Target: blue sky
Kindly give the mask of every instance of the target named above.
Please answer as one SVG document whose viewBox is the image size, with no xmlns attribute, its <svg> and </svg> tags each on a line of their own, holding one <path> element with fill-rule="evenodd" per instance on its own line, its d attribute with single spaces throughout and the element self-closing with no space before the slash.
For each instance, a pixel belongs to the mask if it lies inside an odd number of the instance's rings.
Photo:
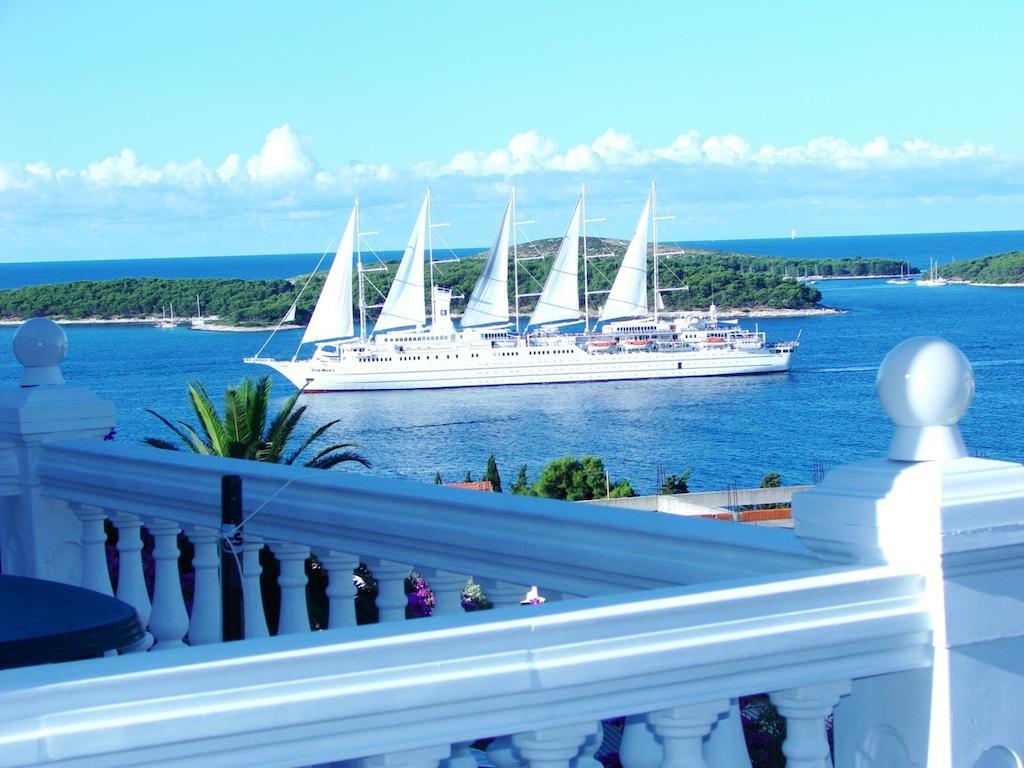
<svg viewBox="0 0 1024 768">
<path fill-rule="evenodd" d="M 403 246 L 425 186 L 434 189 L 435 219 L 452 223 L 442 236 L 453 247 L 489 244 L 510 185 L 516 184 L 523 216 L 537 221 L 519 232 L 521 239 L 561 234 L 581 182 L 587 185 L 596 234 L 628 237 L 651 180 L 659 182 L 659 211 L 677 216 L 663 231 L 673 239 L 696 239 L 820 235 L 1024 228 L 1024 138 L 1020 76 L 1024 69 L 1024 4 L 1015 1 L 969 2 L 467 3 L 167 3 L 0 0 L 0 261 L 319 251 L 337 237 L 356 194 L 381 250 Z"/>
</svg>

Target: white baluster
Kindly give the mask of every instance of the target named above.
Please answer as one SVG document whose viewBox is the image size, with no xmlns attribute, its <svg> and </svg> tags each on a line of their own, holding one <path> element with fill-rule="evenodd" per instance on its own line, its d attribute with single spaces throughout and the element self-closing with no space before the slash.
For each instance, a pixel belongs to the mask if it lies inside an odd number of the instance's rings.
<svg viewBox="0 0 1024 768">
<path fill-rule="evenodd" d="M 664 751 L 663 768 L 707 768 L 703 753 L 703 737 L 708 734 L 720 715 L 728 711 L 730 706 L 729 699 L 716 701 L 702 702 L 649 713 L 647 718 L 653 729 L 662 742 Z"/>
<path fill-rule="evenodd" d="M 451 756 L 441 761 L 440 768 L 477 768 L 477 762 L 469 748 L 472 742 L 461 742 L 451 745 Z"/>
<path fill-rule="evenodd" d="M 660 768 L 663 760 L 663 749 L 644 715 L 631 715 L 626 718 L 620 748 L 620 760 L 625 768 Z"/>
<path fill-rule="evenodd" d="M 710 768 L 750 768 L 751 760 L 747 749 L 738 699 L 732 698 L 729 711 L 715 723 L 709 737 L 704 743 L 704 758 Z"/>
<path fill-rule="evenodd" d="M 118 529 L 118 538 L 117 547 L 119 555 L 118 581 L 116 594 L 117 598 L 133 606 L 138 614 L 140 622 L 146 629 L 146 636 L 125 651 L 145 651 L 152 647 L 154 639 L 148 628 L 152 609 L 149 592 L 146 584 L 142 560 L 143 543 L 141 534 L 142 522 L 137 516 L 125 513 L 113 512 L 110 517 Z"/>
<path fill-rule="evenodd" d="M 432 569 L 425 569 L 421 572 L 434 594 L 435 601 L 432 615 L 436 616 L 445 615 L 460 615 L 465 612 L 462 602 L 462 594 L 469 580 L 467 575 Z"/>
<path fill-rule="evenodd" d="M 273 543 L 271 548 L 280 565 L 280 574 L 278 579 L 281 595 L 278 635 L 311 632 L 306 594 L 307 577 L 305 571 L 305 563 L 310 554 L 310 548 L 304 545 L 287 543 Z"/>
<path fill-rule="evenodd" d="M 448 745 L 439 745 L 394 752 L 361 759 L 357 761 L 359 768 L 436 768 L 439 762 L 450 755 L 450 749 Z"/>
<path fill-rule="evenodd" d="M 408 603 L 408 599 L 405 593 L 404 583 L 412 569 L 411 565 L 382 560 L 372 560 L 368 564 L 378 585 L 377 604 L 380 622 L 395 621 L 401 621 L 405 619 L 405 610 Z"/>
<path fill-rule="evenodd" d="M 786 719 L 787 736 L 782 746 L 782 750 L 787 759 L 787 768 L 827 768 L 832 765 L 827 737 L 825 720 L 832 712 L 840 697 L 849 693 L 851 689 L 851 682 L 847 680 L 800 687 L 770 693 L 770 700 Z"/>
<path fill-rule="evenodd" d="M 495 608 L 514 606 L 520 605 L 527 591 L 527 587 L 521 585 L 513 584 L 501 581 L 490 581 L 485 584 L 484 589 L 485 594 Z"/>
<path fill-rule="evenodd" d="M 356 626 L 355 599 L 357 592 L 353 578 L 353 571 L 360 563 L 359 556 L 333 550 L 318 555 L 320 560 L 328 575 L 328 583 L 326 592 L 329 602 L 328 628 L 333 628 Z"/>
<path fill-rule="evenodd" d="M 512 738 L 509 734 L 494 739 L 488 746 L 486 751 L 486 755 L 489 761 L 497 768 L 522 768 L 525 764 L 518 751 L 512 743 Z"/>
<path fill-rule="evenodd" d="M 106 516 L 104 511 L 95 507 L 73 503 L 69 506 L 82 524 L 81 540 L 83 555 L 79 586 L 110 596 L 114 594 L 106 558 L 106 535 L 104 527 Z"/>
<path fill-rule="evenodd" d="M 181 587 L 178 560 L 180 554 L 177 539 L 181 528 L 173 521 L 155 520 L 147 526 L 155 541 L 153 556 L 155 561 L 154 591 L 150 627 L 156 642 L 154 650 L 184 646 L 182 639 L 188 630 L 188 618 Z"/>
<path fill-rule="evenodd" d="M 603 768 L 602 763 L 594 757 L 601 746 L 604 739 L 604 728 L 602 723 L 598 722 L 595 729 L 585 740 L 581 748 L 580 753 L 572 762 L 572 768 Z"/>
<path fill-rule="evenodd" d="M 189 645 L 196 645 L 223 642 L 223 631 L 220 572 L 220 545 L 219 531 L 212 528 L 196 527 L 191 530 L 190 539 L 194 547 L 193 567 L 195 572 L 193 601 L 188 636 Z"/>
<path fill-rule="evenodd" d="M 247 639 L 270 636 L 265 615 L 260 577 L 262 572 L 259 556 L 264 544 L 263 539 L 245 533 L 242 547 L 244 636 Z"/>
<path fill-rule="evenodd" d="M 569 768 L 570 763 L 579 753 L 584 742 L 595 730 L 595 722 L 584 723 L 514 734 L 512 738 L 512 743 L 523 757 L 527 760 L 530 768 Z"/>
</svg>

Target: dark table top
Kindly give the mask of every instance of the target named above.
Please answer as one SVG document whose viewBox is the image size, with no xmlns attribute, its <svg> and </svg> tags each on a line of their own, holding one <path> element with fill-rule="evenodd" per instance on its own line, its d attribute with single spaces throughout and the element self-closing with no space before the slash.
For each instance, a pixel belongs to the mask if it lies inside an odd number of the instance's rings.
<svg viewBox="0 0 1024 768">
<path fill-rule="evenodd" d="M 134 608 L 127 603 L 94 591 L 61 583 L 31 578 L 2 575 L 0 579 L 0 669 L 80 659 L 102 655 L 106 651 L 123 648 L 143 638 L 144 632 Z"/>
</svg>

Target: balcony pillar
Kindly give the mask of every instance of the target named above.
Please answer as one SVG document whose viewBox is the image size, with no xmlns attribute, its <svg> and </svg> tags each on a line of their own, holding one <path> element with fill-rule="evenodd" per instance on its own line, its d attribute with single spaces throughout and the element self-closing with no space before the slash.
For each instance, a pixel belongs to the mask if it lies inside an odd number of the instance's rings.
<svg viewBox="0 0 1024 768">
<path fill-rule="evenodd" d="M 36 467 L 46 443 L 62 440 L 85 438 L 101 439 L 110 433 L 114 424 L 113 404 L 101 400 L 91 391 L 66 385 L 59 368 L 67 349 L 67 339 L 61 327 L 46 318 L 33 318 L 20 326 L 13 339 L 14 354 L 23 367 L 21 386 L 0 390 L 0 556 L 5 574 L 40 578 L 77 584 L 82 564 L 81 524 L 66 505 L 46 498 Z"/>
<path fill-rule="evenodd" d="M 220 539 L 218 530 L 204 527 L 194 527 L 190 533 L 190 539 L 194 547 L 193 565 L 195 574 L 193 599 L 188 636 L 189 645 L 197 645 L 223 642 L 223 625 L 220 570 Z"/>
<path fill-rule="evenodd" d="M 382 560 L 372 559 L 368 564 L 378 584 L 378 596 L 376 602 L 378 609 L 380 622 L 401 621 L 405 619 L 408 602 L 404 584 L 412 569 L 411 565 Z"/>
<path fill-rule="evenodd" d="M 511 743 L 528 762 L 529 768 L 569 768 L 571 762 L 580 752 L 582 746 L 595 730 L 595 722 L 577 724 L 514 734 Z"/>
<path fill-rule="evenodd" d="M 783 752 L 787 759 L 787 768 L 831 768 L 831 755 L 827 738 L 826 721 L 841 697 L 850 693 L 851 687 L 850 680 L 800 687 L 770 693 L 770 700 L 786 720 L 787 735 L 782 747 Z"/>
<path fill-rule="evenodd" d="M 660 768 L 663 761 L 663 749 L 644 714 L 626 716 L 620 747 L 620 760 L 625 768 Z"/>
<path fill-rule="evenodd" d="M 250 639 L 270 636 L 265 614 L 260 576 L 262 572 L 259 556 L 265 542 L 261 538 L 245 533 L 242 548 L 242 565 L 244 638 Z"/>
<path fill-rule="evenodd" d="M 146 629 L 145 636 L 127 651 L 147 651 L 153 646 L 154 639 L 148 628 L 152 610 L 149 592 L 146 584 L 142 559 L 143 543 L 141 534 L 142 522 L 137 516 L 118 512 L 110 512 L 109 517 L 118 529 L 118 573 L 116 597 L 134 607 L 139 617 L 140 622 Z"/>
<path fill-rule="evenodd" d="M 512 741 L 512 736 L 504 735 L 494 739 L 488 746 L 486 752 L 487 759 L 497 768 L 523 768 L 525 764 L 521 756 Z"/>
<path fill-rule="evenodd" d="M 353 572 L 358 566 L 360 561 L 357 555 L 330 550 L 318 556 L 328 575 L 328 584 L 326 592 L 329 601 L 328 618 L 328 626 L 333 629 L 341 627 L 356 626 L 355 599 L 357 592 L 353 579 Z"/>
<path fill-rule="evenodd" d="M 82 525 L 81 541 L 82 549 L 82 568 L 79 585 L 85 588 L 110 596 L 114 595 L 106 555 L 106 534 L 104 526 L 107 514 L 99 508 L 73 503 L 70 507 Z"/>
<path fill-rule="evenodd" d="M 572 763 L 572 768 L 602 768 L 602 763 L 595 757 L 603 742 L 604 738 L 604 728 L 602 722 L 597 722 L 595 728 L 586 738 L 580 750 L 580 753 Z"/>
<path fill-rule="evenodd" d="M 703 753 L 703 739 L 710 731 L 720 716 L 729 710 L 730 702 L 726 700 L 696 703 L 650 713 L 646 717 L 653 730 L 662 742 L 664 754 L 662 768 L 707 768 Z"/>
<path fill-rule="evenodd" d="M 306 594 L 307 577 L 305 571 L 305 563 L 310 554 L 310 548 L 304 545 L 285 543 L 271 544 L 272 551 L 280 564 L 280 574 L 278 580 L 281 593 L 280 616 L 277 635 L 280 635 L 311 632 Z"/>
<path fill-rule="evenodd" d="M 852 695 L 840 701 L 835 713 L 835 756 L 839 766 L 982 766 L 995 755 L 1010 755 L 1008 766 L 1024 757 L 1024 731 L 1020 727 L 1020 684 L 1024 651 L 1024 470 L 1020 464 L 971 458 L 957 426 L 973 398 L 974 382 L 970 364 L 959 350 L 941 338 L 921 337 L 905 341 L 890 352 L 880 366 L 876 383 L 881 403 L 895 426 L 887 457 L 839 467 L 814 489 L 794 495 L 795 533 L 828 564 L 888 564 L 921 575 L 923 596 L 932 618 L 930 667 L 853 681 Z"/>
<path fill-rule="evenodd" d="M 438 745 L 394 752 L 361 759 L 356 762 L 360 768 L 436 768 L 440 762 L 450 755 L 451 751 L 449 745 Z"/>
<path fill-rule="evenodd" d="M 459 615 L 465 612 L 462 603 L 462 593 L 470 579 L 467 575 L 432 569 L 421 569 L 421 572 L 434 594 L 435 601 L 432 615 Z"/>
<path fill-rule="evenodd" d="M 180 553 L 177 538 L 181 530 L 176 523 L 164 520 L 154 520 L 147 526 L 155 541 L 153 556 L 155 563 L 154 590 L 150 623 L 150 629 L 155 639 L 154 651 L 184 646 L 183 639 L 190 625 L 181 587 L 179 564 Z"/>
<path fill-rule="evenodd" d="M 527 592 L 527 587 L 496 580 L 481 580 L 486 596 L 495 608 L 519 606 Z"/>
</svg>

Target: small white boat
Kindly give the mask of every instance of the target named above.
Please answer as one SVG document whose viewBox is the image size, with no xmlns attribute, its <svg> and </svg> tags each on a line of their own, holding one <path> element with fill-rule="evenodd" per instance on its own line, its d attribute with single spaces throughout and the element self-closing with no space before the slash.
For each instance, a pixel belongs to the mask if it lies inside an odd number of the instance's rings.
<svg viewBox="0 0 1024 768">
<path fill-rule="evenodd" d="M 899 278 L 892 278 L 887 280 L 887 283 L 897 285 L 909 285 L 912 281 L 906 263 L 902 263 L 901 266 L 901 272 Z"/>
<path fill-rule="evenodd" d="M 943 287 L 948 285 L 948 280 L 944 278 L 939 277 L 937 271 L 938 267 L 937 262 L 932 258 L 929 273 L 929 278 L 916 281 L 918 286 L 929 287 Z"/>
<path fill-rule="evenodd" d="M 161 320 L 156 323 L 156 328 L 167 329 L 172 329 L 177 327 L 177 322 L 174 317 L 173 310 L 173 302 L 170 305 L 170 313 L 168 317 L 165 313 Z"/>
</svg>

